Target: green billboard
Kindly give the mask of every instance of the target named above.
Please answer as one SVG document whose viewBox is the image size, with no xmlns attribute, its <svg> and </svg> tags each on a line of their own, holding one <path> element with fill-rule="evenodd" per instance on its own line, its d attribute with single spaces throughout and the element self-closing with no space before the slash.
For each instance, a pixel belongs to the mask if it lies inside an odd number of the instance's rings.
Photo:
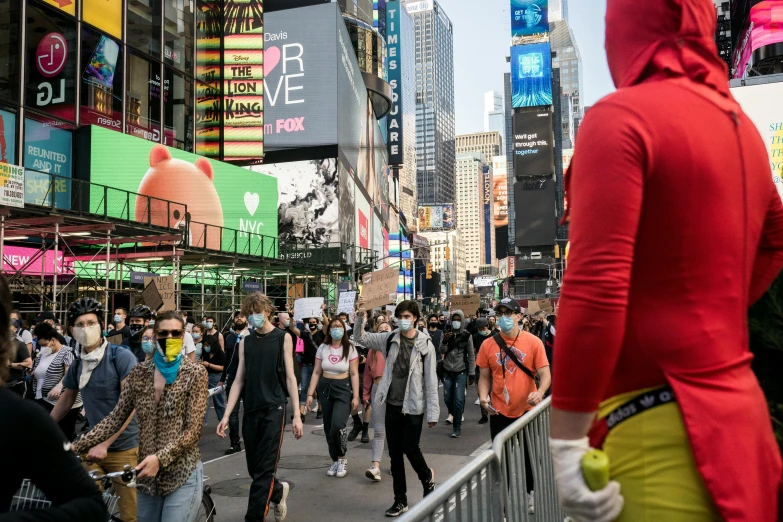
<svg viewBox="0 0 783 522">
<path fill-rule="evenodd" d="M 234 252 L 238 251 L 257 255 L 276 256 L 276 249 L 266 237 L 262 248 L 262 236 L 278 238 L 278 194 L 276 178 L 93 125 L 90 136 L 90 181 L 94 184 L 103 185 L 132 193 L 129 201 L 126 193 L 114 193 L 92 186 L 90 208 L 99 208 L 105 198 L 109 208 L 124 204 L 130 212 L 130 218 L 139 222 L 174 228 L 190 223 L 189 238 L 191 246 Z M 175 205 L 168 202 L 187 205 L 187 217 L 181 205 Z"/>
</svg>

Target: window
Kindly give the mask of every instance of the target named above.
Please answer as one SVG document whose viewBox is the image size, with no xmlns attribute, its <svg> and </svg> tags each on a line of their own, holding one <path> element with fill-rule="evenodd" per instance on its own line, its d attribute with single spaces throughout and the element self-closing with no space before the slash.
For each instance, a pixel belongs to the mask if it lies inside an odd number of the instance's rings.
<svg viewBox="0 0 783 522">
<path fill-rule="evenodd" d="M 96 31 L 85 26 L 82 32 L 82 60 L 83 68 L 81 94 L 81 123 L 99 125 L 121 131 L 122 109 L 122 81 L 123 67 L 121 45 L 112 39 Z"/>
<path fill-rule="evenodd" d="M 191 152 L 193 151 L 193 112 L 192 103 L 193 95 L 190 80 L 181 74 L 166 67 L 166 75 L 164 87 L 164 99 L 165 121 L 164 144 Z"/>
<path fill-rule="evenodd" d="M 128 79 L 127 84 L 128 90 L 126 100 L 126 132 L 151 141 L 160 142 L 161 89 L 160 64 L 149 61 L 133 53 L 128 53 Z"/>
<path fill-rule="evenodd" d="M 127 43 L 140 51 L 151 55 L 158 60 L 161 56 L 161 44 L 160 40 L 161 30 L 161 7 L 160 0 L 132 0 L 128 2 L 127 17 Z M 130 74 L 129 79 L 134 78 Z"/>
<path fill-rule="evenodd" d="M 20 15 L 19 2 L 11 2 L 5 0 L 3 7 L 0 11 L 0 99 L 19 104 L 20 45 L 19 47 L 20 30 L 19 19 Z"/>
<path fill-rule="evenodd" d="M 165 27 L 164 36 L 165 40 L 164 53 L 165 64 L 174 66 L 177 70 L 192 71 L 193 47 L 192 39 L 193 35 L 194 0 L 165 0 Z"/>
</svg>

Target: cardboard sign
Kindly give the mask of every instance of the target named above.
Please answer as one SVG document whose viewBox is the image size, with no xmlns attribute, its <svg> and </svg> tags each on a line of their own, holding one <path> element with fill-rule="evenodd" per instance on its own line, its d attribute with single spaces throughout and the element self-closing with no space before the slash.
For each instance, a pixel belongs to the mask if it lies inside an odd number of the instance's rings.
<svg viewBox="0 0 783 522">
<path fill-rule="evenodd" d="M 340 293 L 337 311 L 337 314 L 344 313 L 350 314 L 354 312 L 355 308 L 355 304 L 357 292 L 355 291 L 346 291 Z"/>
<path fill-rule="evenodd" d="M 145 287 L 141 295 L 141 302 L 147 306 L 153 311 L 156 311 L 164 306 L 164 301 L 158 289 L 155 280 L 155 276 L 150 278 L 145 278 Z"/>
<path fill-rule="evenodd" d="M 390 268 L 379 270 L 363 276 L 363 280 L 362 295 L 365 299 L 365 308 L 371 309 L 396 302 L 399 272 L 397 267 Z"/>
<path fill-rule="evenodd" d="M 111 335 L 108 335 L 106 338 L 107 342 L 110 344 L 120 345 L 124 339 L 122 334 L 115 334 Z"/>
<path fill-rule="evenodd" d="M 541 310 L 538 304 L 538 301 L 532 300 L 528 300 L 527 307 L 526 305 L 525 311 L 526 313 L 531 315 Z"/>
<path fill-rule="evenodd" d="M 324 297 L 314 297 L 312 298 L 307 298 L 297 299 L 294 304 L 294 317 L 295 321 L 299 322 L 312 317 L 318 318 L 322 318 L 322 306 L 324 303 Z"/>
<path fill-rule="evenodd" d="M 453 295 L 450 297 L 451 311 L 460 310 L 464 313 L 465 317 L 476 314 L 480 306 L 480 296 L 477 294 L 464 294 L 462 295 Z"/>
<path fill-rule="evenodd" d="M 547 313 L 548 314 L 550 314 L 554 312 L 554 308 L 550 299 L 540 299 L 542 300 L 538 300 L 538 305 L 539 309 Z"/>
</svg>

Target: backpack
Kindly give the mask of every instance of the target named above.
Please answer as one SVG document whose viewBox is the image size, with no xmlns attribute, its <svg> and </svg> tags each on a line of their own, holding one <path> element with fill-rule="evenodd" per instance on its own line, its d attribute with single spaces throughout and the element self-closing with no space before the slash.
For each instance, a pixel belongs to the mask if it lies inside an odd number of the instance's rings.
<svg viewBox="0 0 783 522">
<path fill-rule="evenodd" d="M 117 379 L 121 381 L 120 377 L 120 373 L 116 365 L 116 356 L 117 350 L 127 350 L 132 352 L 129 348 L 122 345 L 108 344 L 106 348 L 109 358 L 110 356 L 111 367 L 114 368 L 115 374 Z M 76 367 L 75 372 L 77 383 L 79 379 L 78 378 L 81 374 L 81 365 L 82 361 L 81 358 L 75 358 L 73 365 Z"/>
<path fill-rule="evenodd" d="M 393 332 L 387 337 L 386 348 L 385 357 L 388 357 L 388 355 L 391 349 L 391 347 L 393 343 L 394 334 Z M 424 354 L 420 353 L 419 353 L 421 359 L 422 367 L 423 369 L 424 365 L 425 358 Z M 401 332 L 400 335 L 402 335 Z"/>
</svg>

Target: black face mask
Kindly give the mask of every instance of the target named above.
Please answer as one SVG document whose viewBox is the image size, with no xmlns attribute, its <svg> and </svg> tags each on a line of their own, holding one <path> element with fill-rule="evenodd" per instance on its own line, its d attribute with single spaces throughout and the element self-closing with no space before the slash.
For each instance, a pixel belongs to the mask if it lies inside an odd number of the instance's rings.
<svg viewBox="0 0 783 522">
<path fill-rule="evenodd" d="M 239 323 L 235 323 L 234 326 L 235 331 L 241 331 L 245 329 L 247 325 L 247 323 L 241 322 L 237 322 Z"/>
<path fill-rule="evenodd" d="M 308 326 L 311 331 L 315 331 L 317 328 L 317 324 L 309 324 Z"/>
<path fill-rule="evenodd" d="M 432 328 L 437 328 L 438 324 L 437 322 L 431 322 L 430 324 L 429 322 L 429 327 Z"/>
<path fill-rule="evenodd" d="M 131 335 L 135 335 L 139 333 L 144 327 L 143 325 L 136 324 L 133 324 L 129 325 L 129 330 L 131 334 Z"/>
</svg>

